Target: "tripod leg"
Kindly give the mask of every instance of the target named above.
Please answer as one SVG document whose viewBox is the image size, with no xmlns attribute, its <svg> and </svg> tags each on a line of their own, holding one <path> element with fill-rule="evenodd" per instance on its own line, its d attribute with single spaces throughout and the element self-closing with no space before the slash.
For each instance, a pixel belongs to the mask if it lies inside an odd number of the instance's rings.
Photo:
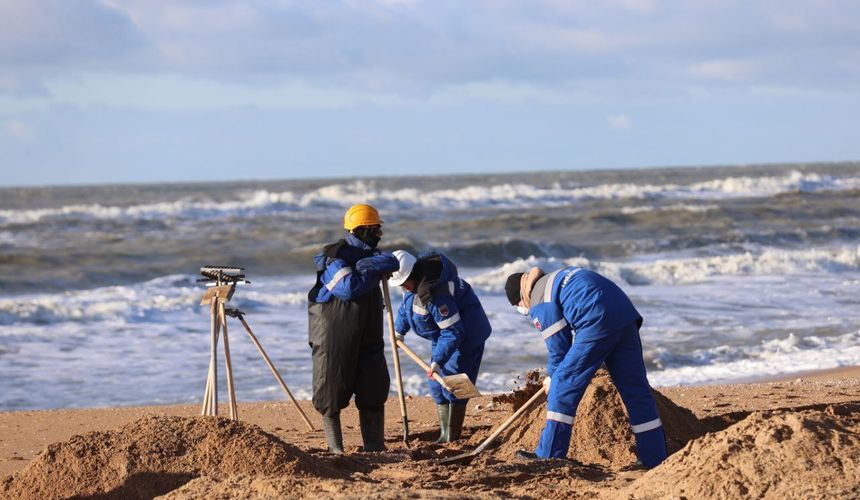
<svg viewBox="0 0 860 500">
<path fill-rule="evenodd" d="M 239 316 L 240 321 L 254 344 L 284 391 L 290 399 L 295 407 L 298 411 L 311 432 L 316 429 L 315 428 L 299 405 L 295 398 L 270 360 L 260 343 L 255 336 L 243 316 Z"/>
<path fill-rule="evenodd" d="M 219 321 L 218 314 L 219 300 L 213 297 L 211 307 L 211 337 L 210 360 L 210 389 L 209 410 L 208 415 L 214 416 L 218 416 L 218 401 L 217 378 L 217 346 L 219 330 Z"/>
<path fill-rule="evenodd" d="M 230 417 L 233 420 L 238 420 L 238 416 L 235 393 L 233 379 L 231 360 L 229 347 L 227 323 L 224 311 L 224 304 L 220 302 L 219 306 L 220 320 L 222 324 L 223 334 L 226 375 L 228 390 Z"/>
<path fill-rule="evenodd" d="M 207 376 L 204 394 L 202 406 L 201 411 L 201 415 L 204 416 L 208 415 L 211 395 L 211 377 L 212 379 L 211 370 L 211 364 L 208 372 Z"/>
</svg>

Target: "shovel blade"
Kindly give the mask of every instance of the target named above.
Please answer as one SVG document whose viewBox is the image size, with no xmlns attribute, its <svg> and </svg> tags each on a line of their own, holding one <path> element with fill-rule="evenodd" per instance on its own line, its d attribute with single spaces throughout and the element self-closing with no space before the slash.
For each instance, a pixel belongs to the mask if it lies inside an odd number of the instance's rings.
<svg viewBox="0 0 860 500">
<path fill-rule="evenodd" d="M 450 457 L 440 460 L 440 464 L 448 464 L 466 462 L 470 461 L 473 457 L 478 454 L 474 451 L 466 453 Z"/>
<path fill-rule="evenodd" d="M 443 377 L 445 382 L 450 388 L 450 392 L 459 399 L 468 399 L 481 396 L 481 394 L 465 373 L 452 375 Z"/>
</svg>

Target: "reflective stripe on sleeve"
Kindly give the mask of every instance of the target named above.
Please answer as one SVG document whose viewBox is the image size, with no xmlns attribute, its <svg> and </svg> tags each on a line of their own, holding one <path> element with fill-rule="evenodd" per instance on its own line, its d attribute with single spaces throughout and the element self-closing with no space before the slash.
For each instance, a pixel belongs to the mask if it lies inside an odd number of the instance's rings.
<svg viewBox="0 0 860 500">
<path fill-rule="evenodd" d="M 337 271 L 330 281 L 325 285 L 330 292 L 336 286 L 338 282 L 346 276 L 352 273 L 352 269 L 348 267 L 344 267 Z"/>
<path fill-rule="evenodd" d="M 567 326 L 567 322 L 563 317 L 562 319 L 551 325 L 541 332 L 544 340 L 545 340 L 563 329 Z"/>
<path fill-rule="evenodd" d="M 655 419 L 641 424 L 631 425 L 632 433 L 641 433 L 656 429 L 662 426 L 660 418 Z"/>
<path fill-rule="evenodd" d="M 429 311 L 425 308 L 413 302 L 412 311 L 420 315 L 428 315 Z"/>
<path fill-rule="evenodd" d="M 455 283 L 452 281 L 450 281 L 448 282 L 450 295 L 453 296 L 455 295 Z"/>
<path fill-rule="evenodd" d="M 551 420 L 567 424 L 569 425 L 573 425 L 574 417 L 557 412 L 547 411 L 547 420 Z"/>
<path fill-rule="evenodd" d="M 444 329 L 449 327 L 455 324 L 460 320 L 460 316 L 457 312 L 455 315 L 443 321 L 436 323 L 440 329 Z"/>
</svg>

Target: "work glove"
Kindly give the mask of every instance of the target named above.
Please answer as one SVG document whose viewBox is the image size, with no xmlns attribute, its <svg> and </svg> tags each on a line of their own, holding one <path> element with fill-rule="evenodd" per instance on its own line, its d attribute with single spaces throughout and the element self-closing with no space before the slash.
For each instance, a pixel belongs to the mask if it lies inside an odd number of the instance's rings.
<svg viewBox="0 0 860 500">
<path fill-rule="evenodd" d="M 386 253 L 382 253 L 364 258 L 357 261 L 354 268 L 359 272 L 363 273 L 374 272 L 381 274 L 386 273 L 390 273 L 399 269 L 399 262 L 393 255 Z"/>
<path fill-rule="evenodd" d="M 395 340 L 403 342 L 405 338 L 403 334 L 395 332 Z"/>
<path fill-rule="evenodd" d="M 548 395 L 550 390 L 551 381 L 551 377 L 550 376 L 546 376 L 543 381 L 542 383 L 544 392 Z"/>
<path fill-rule="evenodd" d="M 428 377 L 432 379 L 434 373 L 438 373 L 441 374 L 440 370 L 440 366 L 435 362 L 432 362 L 430 366 L 430 370 L 427 371 L 427 373 Z"/>
</svg>

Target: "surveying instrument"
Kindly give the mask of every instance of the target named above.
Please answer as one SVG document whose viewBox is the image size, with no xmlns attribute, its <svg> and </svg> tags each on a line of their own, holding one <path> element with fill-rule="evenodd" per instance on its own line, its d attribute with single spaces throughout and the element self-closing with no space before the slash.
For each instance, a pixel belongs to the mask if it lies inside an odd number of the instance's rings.
<svg viewBox="0 0 860 500">
<path fill-rule="evenodd" d="M 238 420 L 238 414 L 233 379 L 228 337 L 227 316 L 237 318 L 241 323 L 253 343 L 283 390 L 289 398 L 311 431 L 316 430 L 301 408 L 244 318 L 245 313 L 236 308 L 225 307 L 232 297 L 238 284 L 251 284 L 245 277 L 244 268 L 225 266 L 204 266 L 199 271 L 204 278 L 196 280 L 210 288 L 203 295 L 201 305 L 210 305 L 211 325 L 211 341 L 209 370 L 202 405 L 201 416 L 218 416 L 217 356 L 219 333 L 223 331 L 223 341 L 230 416 L 231 420 Z"/>
</svg>

